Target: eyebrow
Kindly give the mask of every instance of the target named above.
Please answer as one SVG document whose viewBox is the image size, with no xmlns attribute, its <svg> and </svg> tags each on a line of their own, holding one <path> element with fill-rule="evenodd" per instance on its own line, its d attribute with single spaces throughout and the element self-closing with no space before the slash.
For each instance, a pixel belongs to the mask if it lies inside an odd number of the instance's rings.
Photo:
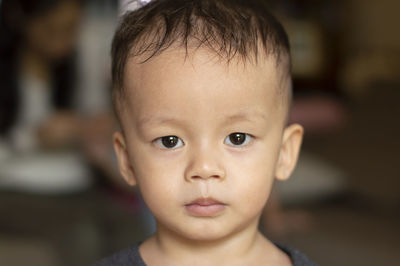
<svg viewBox="0 0 400 266">
<path fill-rule="evenodd" d="M 232 123 L 232 122 L 241 121 L 245 121 L 254 122 L 254 120 L 267 120 L 267 116 L 264 112 L 256 111 L 240 111 L 240 112 L 230 115 L 226 118 L 226 121 Z"/>
<path fill-rule="evenodd" d="M 224 123 L 230 124 L 235 122 L 242 121 L 255 122 L 259 120 L 264 120 L 265 122 L 268 118 L 267 116 L 264 112 L 254 111 L 241 111 L 239 112 L 228 116 L 224 119 Z M 170 123 L 179 125 L 183 124 L 183 121 L 176 117 L 172 116 L 160 115 L 161 116 L 156 115 L 154 116 L 144 116 L 140 118 L 138 124 L 143 126 L 144 125 L 148 124 L 152 125 L 157 124 L 166 124 Z"/>
<path fill-rule="evenodd" d="M 160 115 L 161 116 L 156 115 L 154 116 L 144 116 L 140 118 L 138 123 L 139 125 L 154 124 L 165 124 L 170 123 L 179 124 L 181 123 L 179 119 L 175 117 L 166 116 Z"/>
</svg>

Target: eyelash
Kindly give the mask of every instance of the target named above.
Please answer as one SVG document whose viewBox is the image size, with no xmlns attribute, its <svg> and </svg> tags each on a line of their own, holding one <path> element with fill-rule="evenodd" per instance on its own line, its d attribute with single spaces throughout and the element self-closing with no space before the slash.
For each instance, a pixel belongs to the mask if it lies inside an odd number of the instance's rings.
<svg viewBox="0 0 400 266">
<path fill-rule="evenodd" d="M 254 138 L 255 137 L 251 135 L 246 133 L 239 132 L 235 132 L 230 134 L 224 139 L 224 144 L 228 145 L 232 147 L 240 147 L 247 146 Z M 173 135 L 168 135 L 170 136 L 166 136 L 160 137 L 158 138 L 153 141 L 159 148 L 170 150 L 177 149 L 185 145 L 185 144 L 182 139 L 178 137 Z M 242 143 L 238 144 L 234 144 L 233 141 L 235 141 L 236 136 L 237 140 L 242 141 L 243 140 L 238 138 L 244 138 Z M 170 145 L 170 147 L 167 146 Z"/>
</svg>

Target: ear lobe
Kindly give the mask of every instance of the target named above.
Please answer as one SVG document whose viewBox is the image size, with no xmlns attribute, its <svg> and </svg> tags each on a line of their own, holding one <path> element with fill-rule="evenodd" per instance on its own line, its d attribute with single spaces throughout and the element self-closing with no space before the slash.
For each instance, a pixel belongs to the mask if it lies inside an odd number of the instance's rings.
<svg viewBox="0 0 400 266">
<path fill-rule="evenodd" d="M 135 178 L 133 169 L 130 162 L 128 152 L 127 153 L 125 138 L 122 133 L 118 131 L 114 133 L 113 138 L 113 144 L 117 159 L 120 172 L 125 181 L 131 186 L 135 186 L 137 182 L 136 183 L 136 178 Z"/>
<path fill-rule="evenodd" d="M 298 124 L 293 124 L 284 129 L 283 138 L 280 151 L 276 173 L 276 178 L 279 180 L 285 180 L 289 178 L 293 171 L 296 165 L 301 145 L 304 131 L 302 126 Z"/>
</svg>

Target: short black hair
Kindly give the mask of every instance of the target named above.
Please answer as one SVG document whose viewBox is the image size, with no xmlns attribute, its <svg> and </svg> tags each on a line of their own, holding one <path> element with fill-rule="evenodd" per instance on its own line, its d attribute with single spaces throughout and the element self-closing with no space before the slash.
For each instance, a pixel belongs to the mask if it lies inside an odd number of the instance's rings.
<svg viewBox="0 0 400 266">
<path fill-rule="evenodd" d="M 144 62 L 161 53 L 173 45 L 178 45 L 184 47 L 188 53 L 188 46 L 194 44 L 196 48 L 207 47 L 229 62 L 233 58 L 238 56 L 244 59 L 256 58 L 261 51 L 265 54 L 275 56 L 277 64 L 284 60 L 287 66 L 286 68 L 289 78 L 291 69 L 290 58 L 290 50 L 288 37 L 283 27 L 271 13 L 266 1 L 260 0 L 155 0 L 136 10 L 128 12 L 123 16 L 114 36 L 111 49 L 112 64 L 113 100 L 115 108 L 118 98 L 123 95 L 123 80 L 126 63 L 129 57 L 144 56 Z"/>
</svg>

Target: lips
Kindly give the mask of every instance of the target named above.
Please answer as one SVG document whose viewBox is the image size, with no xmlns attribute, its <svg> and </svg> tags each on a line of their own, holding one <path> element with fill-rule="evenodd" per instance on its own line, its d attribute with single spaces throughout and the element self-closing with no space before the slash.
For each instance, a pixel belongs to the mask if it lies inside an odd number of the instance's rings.
<svg viewBox="0 0 400 266">
<path fill-rule="evenodd" d="M 187 204 L 185 204 L 185 210 L 190 214 L 194 216 L 205 217 L 212 217 L 217 215 L 224 211 L 226 207 L 226 204 L 212 198 L 199 198 Z"/>
</svg>

